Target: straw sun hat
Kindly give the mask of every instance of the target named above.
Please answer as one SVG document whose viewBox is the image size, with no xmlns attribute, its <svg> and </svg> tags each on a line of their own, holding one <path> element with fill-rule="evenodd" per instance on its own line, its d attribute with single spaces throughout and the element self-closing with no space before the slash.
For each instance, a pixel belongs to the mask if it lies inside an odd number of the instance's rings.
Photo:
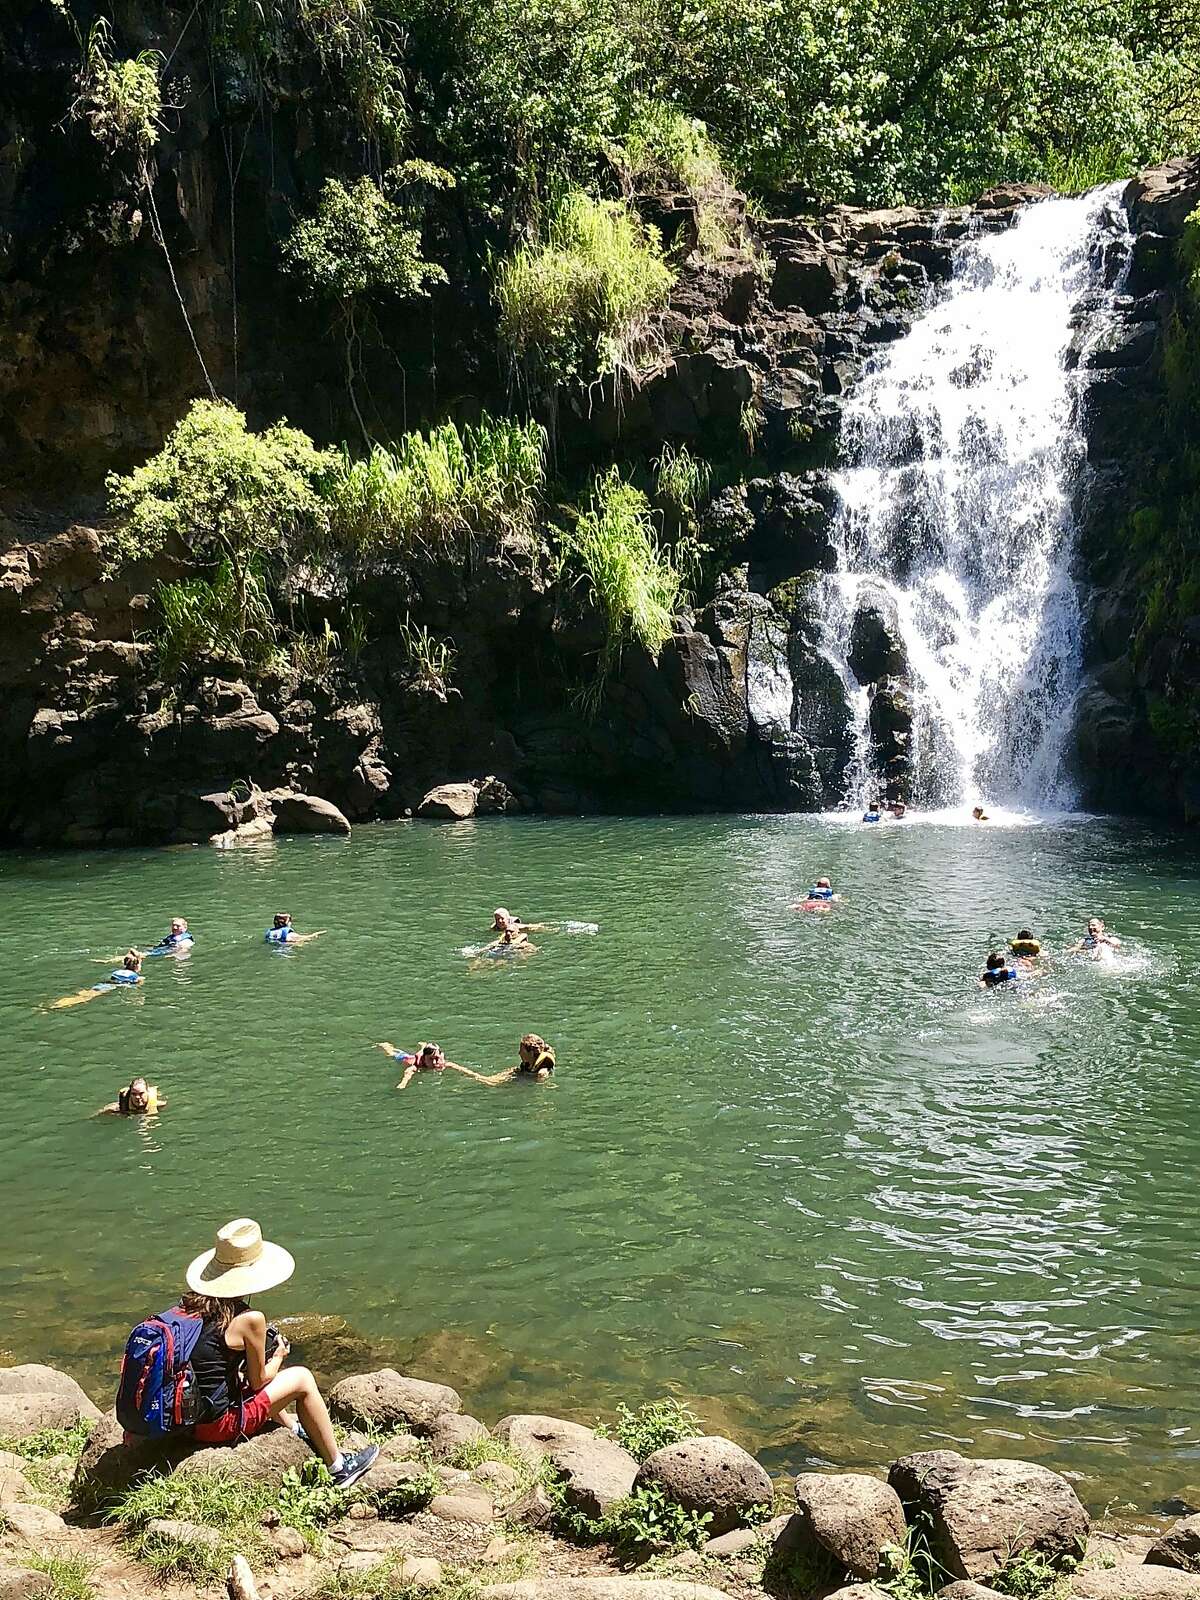
<svg viewBox="0 0 1200 1600">
<path fill-rule="evenodd" d="M 288 1280 L 294 1272 L 295 1262 L 291 1254 L 280 1246 L 264 1240 L 259 1223 L 250 1219 L 237 1219 L 218 1230 L 214 1249 L 208 1250 L 192 1261 L 185 1274 L 188 1287 L 197 1293 L 218 1298 L 240 1298 L 263 1292 Z"/>
</svg>

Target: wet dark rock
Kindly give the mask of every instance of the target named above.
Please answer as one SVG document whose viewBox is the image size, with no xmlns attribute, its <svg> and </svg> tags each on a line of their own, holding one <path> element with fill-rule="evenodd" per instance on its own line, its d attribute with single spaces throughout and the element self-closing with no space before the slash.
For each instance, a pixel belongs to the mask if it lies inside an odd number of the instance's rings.
<svg viewBox="0 0 1200 1600">
<path fill-rule="evenodd" d="M 350 835 L 351 824 L 344 814 L 330 802 L 314 795 L 291 793 L 274 798 L 274 832 L 282 834 L 314 833 Z"/>
<path fill-rule="evenodd" d="M 842 261 L 829 250 L 818 245 L 805 246 L 796 244 L 777 258 L 770 291 L 771 302 L 778 308 L 799 308 L 811 314 L 818 314 L 831 308 L 845 284 L 846 270 Z"/>
<path fill-rule="evenodd" d="M 907 670 L 907 659 L 899 629 L 895 603 L 881 586 L 863 590 L 852 622 L 848 663 L 861 685 L 875 683 L 885 678 L 903 676 Z"/>
</svg>

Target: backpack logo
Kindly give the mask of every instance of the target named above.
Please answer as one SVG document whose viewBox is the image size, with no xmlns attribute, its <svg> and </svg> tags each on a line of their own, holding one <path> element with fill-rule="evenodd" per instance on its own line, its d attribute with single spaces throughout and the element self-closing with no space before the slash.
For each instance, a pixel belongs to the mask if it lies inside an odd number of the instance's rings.
<svg viewBox="0 0 1200 1600">
<path fill-rule="evenodd" d="M 192 1426 L 199 1416 L 199 1395 L 191 1355 L 203 1329 L 203 1319 L 175 1308 L 144 1321 L 132 1330 L 126 1344 L 116 1402 L 116 1419 L 128 1434 L 160 1439 L 175 1431 Z"/>
</svg>

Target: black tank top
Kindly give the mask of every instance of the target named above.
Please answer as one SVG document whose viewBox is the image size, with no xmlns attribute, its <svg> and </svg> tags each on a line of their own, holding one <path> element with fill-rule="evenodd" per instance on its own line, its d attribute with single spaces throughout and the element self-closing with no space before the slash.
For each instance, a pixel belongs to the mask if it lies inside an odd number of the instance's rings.
<svg viewBox="0 0 1200 1600">
<path fill-rule="evenodd" d="M 225 1342 L 225 1331 L 216 1321 L 208 1321 L 193 1350 L 191 1359 L 201 1403 L 201 1414 L 197 1420 L 204 1422 L 215 1421 L 239 1404 L 242 1388 L 240 1373 L 244 1354 L 229 1349 Z"/>
</svg>

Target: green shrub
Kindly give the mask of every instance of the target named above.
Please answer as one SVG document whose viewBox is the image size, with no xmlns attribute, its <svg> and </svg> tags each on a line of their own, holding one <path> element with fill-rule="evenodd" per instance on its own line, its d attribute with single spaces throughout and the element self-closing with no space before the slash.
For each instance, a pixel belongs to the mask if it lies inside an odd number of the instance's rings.
<svg viewBox="0 0 1200 1600">
<path fill-rule="evenodd" d="M 382 1518 L 399 1519 L 409 1515 L 425 1506 L 442 1488 L 440 1477 L 433 1467 L 425 1466 L 417 1476 L 402 1480 L 385 1492 L 374 1492 L 371 1496 L 372 1501 Z"/>
<path fill-rule="evenodd" d="M 702 1435 L 704 1430 L 700 1420 L 688 1406 L 671 1397 L 659 1401 L 641 1405 L 636 1412 L 623 1403 L 618 1405 L 616 1421 L 609 1430 L 598 1428 L 596 1432 L 606 1432 L 640 1462 L 658 1450 L 686 1438 Z"/>
<path fill-rule="evenodd" d="M 1068 1576 L 1078 1563 L 1069 1557 L 1058 1563 L 1052 1562 L 1041 1553 L 1031 1550 L 1009 1552 L 1002 1567 L 989 1578 L 988 1587 L 1015 1600 L 1037 1600 L 1057 1593 L 1066 1594 L 1068 1590 Z"/>
<path fill-rule="evenodd" d="M 427 295 L 432 285 L 447 281 L 444 268 L 421 257 L 421 229 L 406 209 L 389 198 L 372 179 L 365 176 L 349 187 L 334 177 L 324 182 L 316 215 L 297 222 L 283 246 L 283 261 L 309 297 L 346 302 L 376 291 L 406 298 Z"/>
<path fill-rule="evenodd" d="M 675 447 L 668 443 L 664 447 L 656 464 L 655 488 L 658 498 L 672 508 L 680 518 L 693 517 L 702 501 L 708 497 L 711 488 L 712 474 L 711 465 L 701 457 L 693 456 L 685 444 Z"/>
<path fill-rule="evenodd" d="M 664 1491 L 655 1485 L 644 1485 L 635 1489 L 631 1495 L 609 1508 L 599 1525 L 600 1536 L 622 1555 L 638 1558 L 654 1553 L 689 1548 L 699 1548 L 709 1536 L 708 1529 L 712 1521 L 712 1513 L 689 1511 L 667 1497 Z"/>
<path fill-rule="evenodd" d="M 253 1566 L 270 1559 L 271 1548 L 263 1523 L 264 1515 L 276 1509 L 276 1497 L 270 1487 L 223 1474 L 153 1477 L 131 1490 L 112 1510 L 109 1520 L 119 1523 L 136 1558 L 146 1563 L 160 1578 L 181 1577 L 200 1582 L 224 1579 L 234 1554 L 241 1552 Z M 216 1530 L 222 1536 L 218 1545 L 164 1538 L 148 1532 L 148 1524 L 155 1519 L 183 1520 Z"/>
<path fill-rule="evenodd" d="M 660 102 L 652 102 L 641 107 L 615 154 L 618 164 L 637 188 L 681 188 L 691 197 L 696 209 L 699 248 L 707 254 L 735 242 L 727 220 L 736 192 L 723 167 L 720 154 L 704 123 Z"/>
<path fill-rule="evenodd" d="M 244 414 L 225 401 L 196 400 L 154 457 L 128 475 L 108 474 L 108 506 L 118 521 L 107 542 L 111 565 L 160 554 L 170 542 L 176 542 L 200 564 L 211 566 L 227 561 L 238 630 L 244 636 L 255 624 L 256 574 L 265 556 L 294 553 L 307 541 L 329 531 L 329 509 L 322 491 L 331 475 L 336 457 L 316 449 L 307 435 L 280 422 L 258 435 L 247 428 Z"/>
<path fill-rule="evenodd" d="M 548 389 L 569 379 L 591 379 L 599 374 L 635 368 L 652 345 L 650 315 L 666 303 L 674 278 L 662 255 L 661 241 L 625 203 L 597 200 L 578 190 L 566 197 L 552 219 L 545 242 L 523 245 L 501 266 L 496 287 L 502 341 L 529 383 Z"/>
<path fill-rule="evenodd" d="M 299 1530 L 311 1542 L 316 1542 L 322 1529 L 329 1523 L 342 1517 L 356 1496 L 355 1489 L 342 1488 L 335 1484 L 328 1469 L 322 1461 L 313 1456 L 299 1468 L 289 1468 L 285 1473 L 277 1496 L 277 1505 L 281 1521 Z"/>
<path fill-rule="evenodd" d="M 164 681 L 174 681 L 183 675 L 190 664 L 198 664 L 218 655 L 240 656 L 247 664 L 261 664 L 270 658 L 277 636 L 277 626 L 262 576 L 251 568 L 245 575 L 243 595 L 239 596 L 230 561 L 219 561 L 211 579 L 196 577 L 158 584 L 153 595 L 158 618 L 154 638 L 156 668 Z"/>
<path fill-rule="evenodd" d="M 626 643 L 635 642 L 656 659 L 671 635 L 673 617 L 683 598 L 682 576 L 657 541 L 649 502 L 641 491 L 621 478 L 615 466 L 594 481 L 589 505 L 571 532 L 562 534 L 564 564 L 577 570 L 603 614 L 606 631 L 604 670 L 615 666 Z"/>
<path fill-rule="evenodd" d="M 459 546 L 476 534 L 511 535 L 531 532 L 545 476 L 545 434 L 538 424 L 485 417 L 461 430 L 450 421 L 428 433 L 407 433 L 391 450 L 375 445 L 364 459 L 351 460 L 347 453 L 329 492 L 334 535 L 347 548 L 364 551 L 387 546 L 434 552 Z"/>
<path fill-rule="evenodd" d="M 0 1451 L 17 1454 L 31 1461 L 43 1460 L 60 1455 L 78 1456 L 82 1451 L 90 1434 L 93 1424 L 81 1419 L 69 1428 L 45 1428 L 21 1437 L 10 1437 L 0 1434 Z"/>
<path fill-rule="evenodd" d="M 86 122 L 92 134 L 110 155 L 123 152 L 144 161 L 161 131 L 163 106 L 160 82 L 163 58 L 157 50 L 147 49 L 132 58 L 113 59 L 111 48 L 111 28 L 106 18 L 100 17 L 93 23 L 83 48 L 83 58 L 77 78 L 78 94 L 71 108 L 72 116 Z"/>
</svg>

